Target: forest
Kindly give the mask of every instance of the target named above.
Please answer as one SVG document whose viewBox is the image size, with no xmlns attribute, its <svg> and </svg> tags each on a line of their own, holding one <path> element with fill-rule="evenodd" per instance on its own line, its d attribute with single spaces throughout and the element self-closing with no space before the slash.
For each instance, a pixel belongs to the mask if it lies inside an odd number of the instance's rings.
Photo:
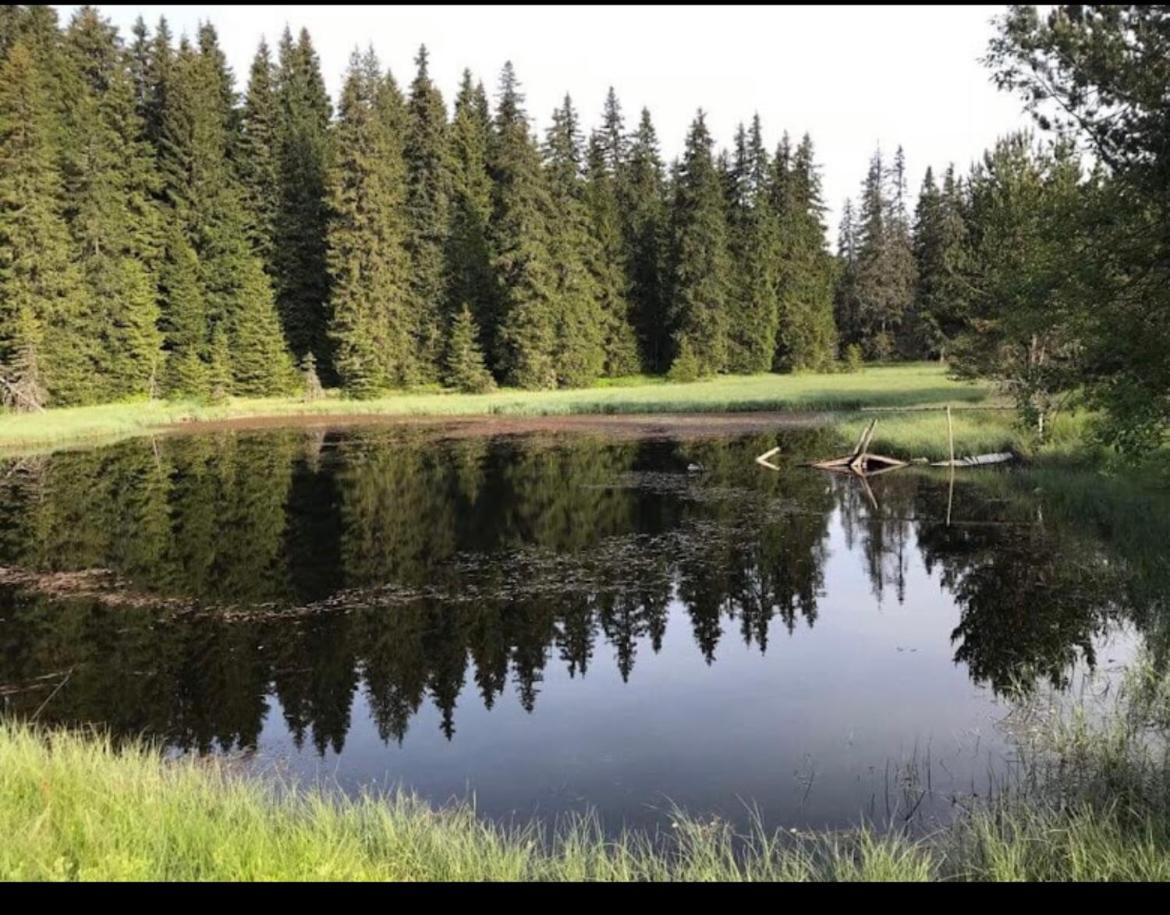
<svg viewBox="0 0 1170 915">
<path fill-rule="evenodd" d="M 855 200 L 844 202 L 835 252 L 830 249 L 814 142 L 808 135 L 769 148 L 757 114 L 720 150 L 699 110 L 677 161 L 664 163 L 650 111 L 628 118 L 611 89 L 590 132 L 567 93 L 542 139 L 534 136 L 519 75 L 505 62 L 492 94 L 466 70 L 450 113 L 420 46 L 409 83 L 394 77 L 372 50 L 354 51 L 336 107 L 327 92 L 311 36 L 286 30 L 275 49 L 260 43 L 241 93 L 210 21 L 176 39 L 164 19 L 123 36 L 91 6 L 62 25 L 49 7 L 4 6 L 0 14 L 0 389 L 10 411 L 138 399 L 279 395 L 337 387 L 353 398 L 427 385 L 481 392 L 497 385 L 535 389 L 588 386 L 601 378 L 653 372 L 678 381 L 726 373 L 851 370 L 866 361 L 944 359 L 957 374 L 997 381 L 1041 440 L 1055 412 L 1076 404 L 1092 410 L 1100 439 L 1133 452 L 1161 442 L 1170 416 L 1168 335 L 1170 214 L 1164 88 L 1170 80 L 1170 15 L 1165 7 L 1016 7 L 1003 14 L 985 60 L 991 79 L 1022 97 L 1037 126 L 1003 138 L 968 168 L 930 168 L 912 201 L 903 150 L 873 152 Z"/>
</svg>

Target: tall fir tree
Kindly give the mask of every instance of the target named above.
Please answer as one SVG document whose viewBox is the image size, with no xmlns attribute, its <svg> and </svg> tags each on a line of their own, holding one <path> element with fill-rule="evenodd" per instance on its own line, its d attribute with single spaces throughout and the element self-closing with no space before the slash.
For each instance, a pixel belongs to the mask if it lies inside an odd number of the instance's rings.
<svg viewBox="0 0 1170 915">
<path fill-rule="evenodd" d="M 441 94 L 429 76 L 427 50 L 422 46 L 415 60 L 417 71 L 408 96 L 404 140 L 404 157 L 406 169 L 406 207 L 408 222 L 407 249 L 411 258 L 411 309 L 416 321 L 415 334 L 421 379 L 427 381 L 436 380 L 440 373 L 444 342 L 444 331 L 452 315 L 448 306 L 444 251 L 446 236 L 449 229 L 452 171 L 447 134 L 447 113 Z"/>
<path fill-rule="evenodd" d="M 280 117 L 276 86 L 276 71 L 267 42 L 262 39 L 251 64 L 242 113 L 238 169 L 249 220 L 249 228 L 254 248 L 269 275 L 275 278 L 277 273 L 275 261 L 277 216 L 280 190 L 279 149 Z"/>
<path fill-rule="evenodd" d="M 775 367 L 784 370 L 826 370 L 833 361 L 837 345 L 837 329 L 834 317 L 834 265 L 825 242 L 824 207 L 811 138 L 806 133 L 791 156 L 784 155 L 785 171 L 783 175 L 773 172 L 779 184 L 779 232 L 780 268 L 777 280 L 777 319 Z"/>
<path fill-rule="evenodd" d="M 582 141 L 578 116 L 567 94 L 562 105 L 554 111 L 547 134 L 545 153 L 550 209 L 546 215 L 549 228 L 549 247 L 555 274 L 554 306 L 556 329 L 554 356 L 558 384 L 566 388 L 589 385 L 603 373 L 605 362 L 605 322 L 601 302 L 602 291 L 590 266 L 600 264 L 602 257 L 598 240 L 593 234 L 582 175 Z"/>
<path fill-rule="evenodd" d="M 712 155 L 713 142 L 706 125 L 704 112 L 700 111 L 691 125 L 675 182 L 671 216 L 672 232 L 670 259 L 670 307 L 674 354 L 681 353 L 685 344 L 694 355 L 701 375 L 726 370 L 728 357 L 728 301 L 732 267 L 728 251 L 725 209 L 719 173 Z"/>
<path fill-rule="evenodd" d="M 214 33 L 205 27 L 200 32 L 202 50 L 196 51 L 188 44 L 181 44 L 169 81 L 160 152 L 160 165 L 170 206 L 197 257 L 207 325 L 203 337 L 209 346 L 214 329 L 221 328 L 238 373 L 233 376 L 233 392 L 253 395 L 279 392 L 290 383 L 294 371 L 279 325 L 270 283 L 263 278 L 262 266 L 250 243 L 242 191 L 228 155 L 235 117 L 224 105 L 234 95 L 230 74 L 214 41 Z"/>
<path fill-rule="evenodd" d="M 382 74 L 374 50 L 352 56 L 340 98 L 336 157 L 330 177 L 330 203 L 333 214 L 328 233 L 328 260 L 332 283 L 330 334 L 335 348 L 336 370 L 345 391 L 356 396 L 371 396 L 391 384 L 410 384 L 416 377 L 409 288 L 410 261 L 405 245 L 407 231 L 404 196 L 405 176 L 401 139 L 402 99 L 392 80 Z"/>
<path fill-rule="evenodd" d="M 7 385 L 29 377 L 29 365 L 35 365 L 35 385 L 45 390 L 50 403 L 81 403 L 89 392 L 94 341 L 86 337 L 85 298 L 81 277 L 72 260 L 68 227 L 62 213 L 63 182 L 54 143 L 60 132 L 55 105 L 49 95 L 50 82 L 40 70 L 31 49 L 18 39 L 0 65 L 0 372 L 5 372 Z"/>
<path fill-rule="evenodd" d="M 158 329 L 159 312 L 157 271 L 162 235 L 162 220 L 155 199 L 161 187 L 152 150 L 143 138 L 143 125 L 137 113 L 133 76 L 115 29 L 90 6 L 76 12 L 65 33 L 65 51 L 72 68 L 67 116 L 69 141 L 64 148 L 67 213 L 78 264 L 84 277 L 86 332 L 94 344 L 91 399 L 114 399 L 129 396 L 159 394 L 161 389 L 162 339 Z"/>
<path fill-rule="evenodd" d="M 291 349 L 298 360 L 311 349 L 322 378 L 328 382 L 336 380 L 329 332 L 330 272 L 327 266 L 327 238 L 329 214 L 327 180 L 335 150 L 331 131 L 332 104 L 325 89 L 319 59 L 307 30 L 302 29 L 295 42 L 286 28 L 279 45 L 276 81 L 279 112 L 278 153 L 279 190 L 274 233 L 274 261 L 277 306 Z"/>
<path fill-rule="evenodd" d="M 879 151 L 874 153 L 863 187 L 857 242 L 858 264 L 855 287 L 862 344 L 868 357 L 886 359 L 893 355 L 908 310 L 911 306 L 914 287 L 914 266 L 908 219 L 905 207 L 905 173 L 903 153 L 900 147 L 891 168 L 886 166 Z"/>
<path fill-rule="evenodd" d="M 450 217 L 446 246 L 446 263 L 448 312 L 455 314 L 467 304 L 478 329 L 480 347 L 485 352 L 493 351 L 497 318 L 494 308 L 492 261 L 488 235 L 492 209 L 492 181 L 488 171 L 488 152 L 491 139 L 491 120 L 488 102 L 482 84 L 473 83 L 471 72 L 465 69 L 455 103 L 454 116 L 448 135 L 450 147 L 449 156 L 452 171 Z"/>
<path fill-rule="evenodd" d="M 610 378 L 639 372 L 641 364 L 632 318 L 629 296 L 629 260 L 624 242 L 618 190 L 621 161 L 614 167 L 606 130 L 591 135 L 587 153 L 585 197 L 590 219 L 590 231 L 593 242 L 588 251 L 588 266 L 598 291 L 603 329 L 604 374 Z"/>
<path fill-rule="evenodd" d="M 753 118 L 750 132 L 741 124 L 736 132 L 734 156 L 724 181 L 728 212 L 729 251 L 734 267 L 729 303 L 729 370 L 742 373 L 763 372 L 771 369 L 776 345 L 777 323 L 777 287 L 781 253 L 778 216 L 772 204 L 769 184 L 770 162 L 762 137 L 762 128 L 758 115 Z"/>
<path fill-rule="evenodd" d="M 955 175 L 953 166 L 948 166 L 941 188 L 935 183 L 932 169 L 927 169 L 916 207 L 913 240 L 917 280 L 912 311 L 908 322 L 907 355 L 917 358 L 944 358 L 950 343 L 963 328 L 969 287 L 968 272 L 969 268 L 968 233 L 964 215 L 961 182 Z"/>
<path fill-rule="evenodd" d="M 842 347 L 859 345 L 862 333 L 856 290 L 858 264 L 857 247 L 858 232 L 852 198 L 846 198 L 838 228 L 836 282 L 834 290 L 834 315 Z"/>
<path fill-rule="evenodd" d="M 664 171 L 655 130 L 648 109 L 642 108 L 638 126 L 629 141 L 625 168 L 619 174 L 617 193 L 628 266 L 630 306 L 644 368 L 652 372 L 663 372 L 670 365 L 670 341 L 665 288 L 669 225 Z"/>
<path fill-rule="evenodd" d="M 489 230 L 497 299 L 495 310 L 498 317 L 494 356 L 497 374 L 507 383 L 526 388 L 551 388 L 557 385 L 555 354 L 557 339 L 557 278 L 550 246 L 550 198 L 536 143 L 531 135 L 519 83 L 511 62 L 506 63 L 502 72 L 489 156 L 489 171 L 493 181 L 493 206 Z"/>
</svg>

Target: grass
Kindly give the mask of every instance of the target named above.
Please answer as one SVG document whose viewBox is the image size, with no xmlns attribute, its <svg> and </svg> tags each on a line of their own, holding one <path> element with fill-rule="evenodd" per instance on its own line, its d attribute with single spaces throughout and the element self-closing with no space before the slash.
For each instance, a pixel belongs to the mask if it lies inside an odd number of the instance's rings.
<svg viewBox="0 0 1170 915">
<path fill-rule="evenodd" d="M 307 403 L 297 398 L 233 399 L 219 405 L 184 402 L 145 401 L 49 410 L 42 413 L 0 415 L 0 452 L 15 453 L 56 448 L 76 443 L 108 441 L 144 434 L 177 423 L 260 417 L 346 415 L 423 416 L 551 416 L 573 414 L 617 414 L 783 410 L 808 412 L 853 411 L 863 407 L 898 408 L 947 404 L 986 404 L 992 400 L 988 386 L 951 380 L 939 364 L 906 364 L 870 367 L 861 373 L 730 376 L 679 385 L 646 376 L 608 380 L 593 388 L 550 391 L 503 390 L 479 395 L 436 392 L 401 392 L 370 400 L 347 400 L 332 392 L 326 399 Z M 893 421 L 881 424 L 884 429 L 892 428 Z"/>
<path fill-rule="evenodd" d="M 436 810 L 407 795 L 365 796 L 352 801 L 315 790 L 278 790 L 270 783 L 238 776 L 224 761 L 165 760 L 143 743 L 114 748 L 102 735 L 41 731 L 30 725 L 0 724 L 0 878 L 12 880 L 549 880 L 560 881 L 731 880 L 1170 880 L 1170 681 L 1145 663 L 1132 671 L 1105 710 L 1039 708 L 1026 741 L 1024 771 L 1000 797 L 937 833 L 917 840 L 864 828 L 848 832 L 799 835 L 755 829 L 741 837 L 720 821 L 705 822 L 679 814 L 666 845 L 635 832 L 606 841 L 594 820 L 576 819 L 546 833 L 536 826 L 505 828 L 478 819 L 469 807 Z"/>
</svg>

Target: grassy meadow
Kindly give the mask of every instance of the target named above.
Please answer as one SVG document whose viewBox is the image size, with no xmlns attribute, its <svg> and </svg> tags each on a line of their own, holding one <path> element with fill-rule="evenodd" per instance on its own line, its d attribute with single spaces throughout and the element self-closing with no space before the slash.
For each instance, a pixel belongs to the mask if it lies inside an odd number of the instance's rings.
<svg viewBox="0 0 1170 915">
<path fill-rule="evenodd" d="M 39 413 L 0 415 L 0 454 L 44 451 L 76 444 L 105 442 L 154 432 L 174 424 L 233 419 L 341 415 L 458 417 L 481 416 L 560 416 L 574 414 L 633 414 L 768 411 L 831 412 L 845 422 L 844 433 L 854 436 L 860 419 L 844 415 L 864 408 L 897 409 L 951 405 L 958 407 L 985 406 L 997 403 L 989 386 L 949 379 L 945 366 L 921 363 L 870 367 L 859 373 L 729 376 L 689 383 L 667 383 L 663 379 L 643 376 L 611 380 L 591 388 L 550 391 L 503 390 L 476 395 L 432 391 L 391 393 L 376 399 L 350 400 L 331 392 L 325 398 L 309 402 L 296 397 L 255 399 L 233 398 L 219 405 L 185 401 L 143 401 L 49 410 Z M 941 440 L 945 446 L 945 416 L 893 412 L 880 418 L 875 444 L 905 456 L 941 456 L 935 440 L 938 422 L 944 423 Z M 1025 446 L 1009 411 L 980 411 L 957 416 L 956 443 L 962 453 L 991 450 L 1010 443 Z"/>
<path fill-rule="evenodd" d="M 936 833 L 913 839 L 900 832 L 864 828 L 836 833 L 734 832 L 727 824 L 677 815 L 665 840 L 630 832 L 608 840 L 594 820 L 578 818 L 546 831 L 535 825 L 503 827 L 479 819 L 467 805 L 438 809 L 404 794 L 354 798 L 242 777 L 228 761 L 185 759 L 167 761 L 145 743 L 116 747 L 99 733 L 46 732 L 24 724 L 0 723 L 0 878 L 8 880 L 400 880 L 689 881 L 1170 880 L 1170 681 L 1145 662 L 1130 671 L 1103 707 L 1049 700 L 1033 709 L 1023 739 L 1021 768 L 991 801 L 982 801 Z"/>
</svg>

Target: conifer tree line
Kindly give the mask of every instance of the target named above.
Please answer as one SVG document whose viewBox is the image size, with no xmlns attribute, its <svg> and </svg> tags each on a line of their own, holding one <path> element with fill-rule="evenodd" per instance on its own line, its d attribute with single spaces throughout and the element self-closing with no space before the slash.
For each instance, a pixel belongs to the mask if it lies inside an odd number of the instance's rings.
<svg viewBox="0 0 1170 915">
<path fill-rule="evenodd" d="M 173 36 L 164 18 L 152 29 L 140 20 L 125 38 L 91 6 L 61 25 L 50 7 L 7 6 L 0 15 L 0 361 L 5 403 L 16 406 L 82 404 L 124 398 L 279 394 L 299 389 L 298 368 L 359 397 L 400 386 L 443 384 L 483 391 L 498 383 L 529 388 L 586 385 L 603 376 L 674 370 L 675 377 L 830 366 L 837 354 L 832 302 L 833 259 L 825 245 L 819 180 L 810 139 L 766 150 L 758 118 L 737 134 L 734 152 L 717 154 L 702 112 L 694 119 L 681 160 L 666 166 L 649 111 L 628 122 L 613 90 L 604 98 L 599 127 L 587 133 L 575 101 L 566 95 L 542 138 L 534 135 L 520 80 L 508 63 L 492 93 L 465 71 L 450 115 L 421 48 L 409 83 L 395 79 L 371 49 L 352 55 L 335 111 L 310 36 L 286 30 L 275 47 L 260 43 L 241 90 L 209 22 L 191 36 Z"/>
<path fill-rule="evenodd" d="M 841 359 L 940 358 L 960 351 L 979 302 L 977 175 L 927 174 L 912 210 L 903 154 L 873 156 L 856 205 L 845 203 L 836 254 L 829 250 L 819 170 L 809 136 L 767 147 L 758 115 L 738 128 L 728 149 L 717 150 L 702 110 L 690 125 L 681 157 L 666 164 L 649 110 L 628 118 L 612 88 L 601 104 L 599 122 L 587 132 L 577 103 L 566 94 L 541 138 L 534 134 L 519 75 L 506 63 L 492 92 L 465 70 L 450 113 L 421 47 L 409 81 L 396 79 L 371 49 L 352 54 L 335 108 L 309 33 L 285 31 L 274 48 L 262 41 L 239 88 L 211 23 L 176 38 L 162 19 L 151 29 L 140 19 L 126 38 L 89 6 L 61 25 L 51 7 L 5 6 L 0 18 L 0 398 L 17 409 L 147 397 L 263 396 L 336 386 L 352 397 L 423 384 L 483 392 L 499 384 L 528 388 L 570 387 L 644 371 L 686 381 L 716 373 L 827 370 Z"/>
</svg>

